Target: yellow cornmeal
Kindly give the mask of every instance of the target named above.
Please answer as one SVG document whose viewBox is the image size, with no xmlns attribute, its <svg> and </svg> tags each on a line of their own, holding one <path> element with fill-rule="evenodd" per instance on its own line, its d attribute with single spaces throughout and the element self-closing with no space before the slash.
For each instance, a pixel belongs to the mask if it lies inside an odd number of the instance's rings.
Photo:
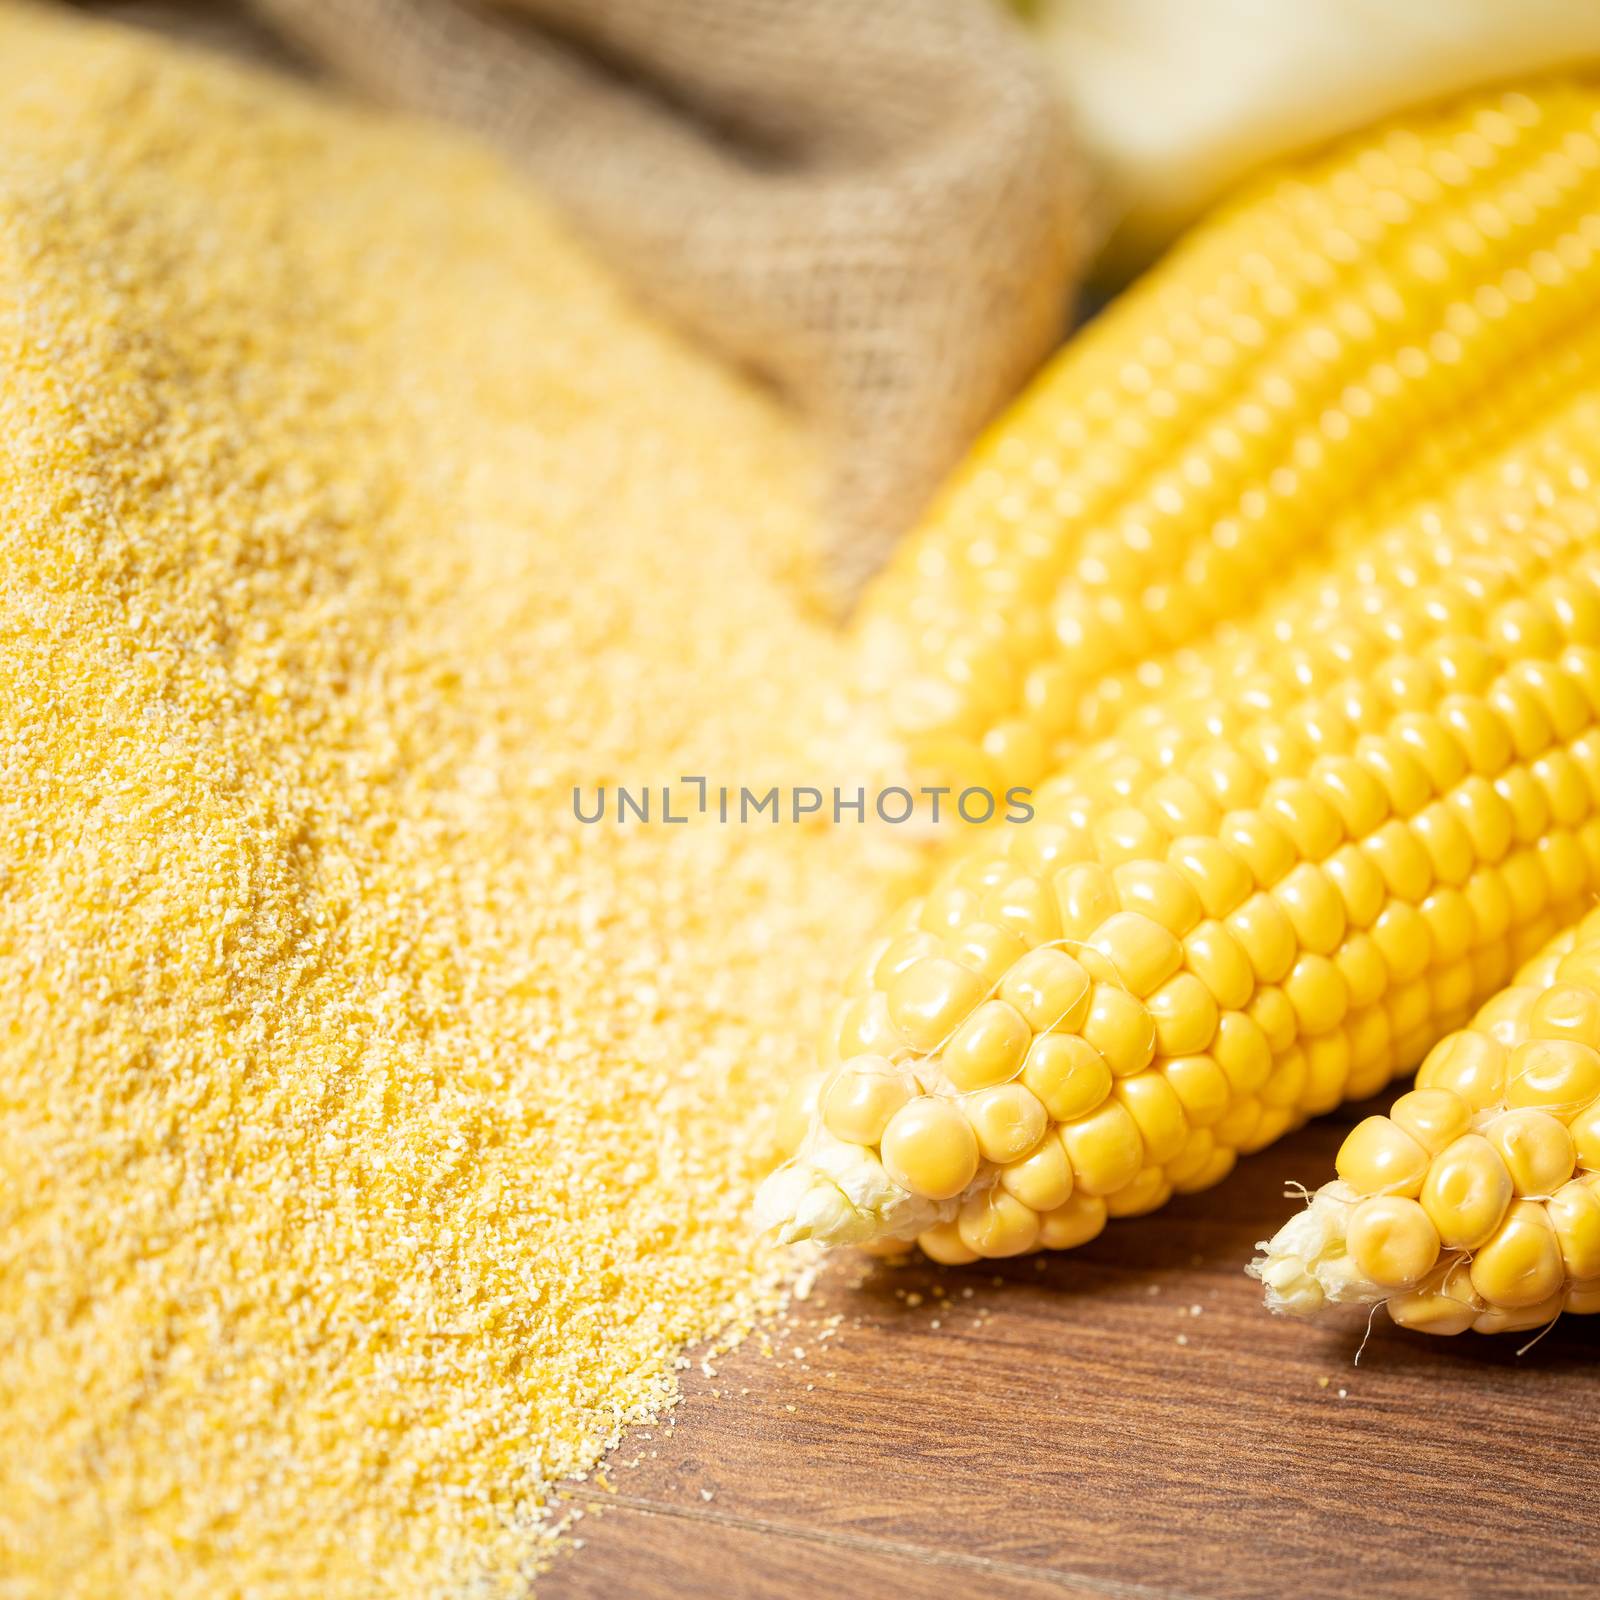
<svg viewBox="0 0 1600 1600">
<path fill-rule="evenodd" d="M 0 8 L 0 1596 L 512 1594 L 546 1547 L 549 1482 L 590 1465 L 623 1425 L 668 1402 L 679 1348 L 758 1313 L 775 1280 L 740 1221 L 772 1146 L 765 1119 L 774 1077 L 798 1072 L 818 1001 L 885 898 L 886 850 L 861 828 L 578 825 L 570 786 L 608 781 L 832 781 L 845 766 L 842 652 L 796 597 L 809 543 L 809 462 L 772 404 L 654 326 L 495 161 L 441 132 L 398 125 L 150 43 L 28 9 Z"/>
</svg>

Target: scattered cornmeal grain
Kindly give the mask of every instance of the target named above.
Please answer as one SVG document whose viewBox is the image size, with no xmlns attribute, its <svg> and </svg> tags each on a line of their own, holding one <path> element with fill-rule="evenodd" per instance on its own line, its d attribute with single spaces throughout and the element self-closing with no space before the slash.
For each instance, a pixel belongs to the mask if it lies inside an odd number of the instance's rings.
<svg viewBox="0 0 1600 1600">
<path fill-rule="evenodd" d="M 855 828 L 578 825 L 570 787 L 702 773 L 744 783 L 830 779 L 845 667 L 797 595 L 809 551 L 809 461 L 774 406 L 639 314 L 508 173 L 470 147 L 120 34 L 0 6 L 0 1239 L 0 1586 L 8 1597 L 512 1594 L 541 1559 L 557 1507 L 547 1488 L 674 1396 L 673 1359 L 688 1341 L 745 1326 L 772 1297 L 775 1265 L 744 1236 L 745 1196 L 774 1153 L 761 1108 L 885 897 L 883 847 Z"/>
</svg>

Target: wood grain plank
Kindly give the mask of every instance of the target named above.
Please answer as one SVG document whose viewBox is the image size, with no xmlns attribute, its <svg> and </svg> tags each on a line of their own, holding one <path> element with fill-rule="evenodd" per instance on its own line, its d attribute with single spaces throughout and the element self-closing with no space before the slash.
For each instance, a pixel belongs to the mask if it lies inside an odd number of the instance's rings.
<svg viewBox="0 0 1600 1600">
<path fill-rule="evenodd" d="M 594 1506 L 582 1524 L 581 1541 L 539 1585 L 539 1596 L 558 1595 L 564 1600 L 613 1600 L 619 1593 L 634 1596 L 716 1594 L 720 1600 L 769 1600 L 797 1596 L 935 1594 L 948 1597 L 981 1596 L 986 1600 L 1172 1600 L 1146 1588 L 1085 1589 L 1047 1573 L 1008 1568 L 1004 1564 L 943 1553 L 778 1529 L 707 1513 L 614 1503 Z"/>
<path fill-rule="evenodd" d="M 634 1511 L 712 1508 L 733 1527 L 918 1562 L 950 1561 L 958 1575 L 988 1570 L 1102 1595 L 1136 1592 L 1217 1600 L 1278 1594 L 1557 1597 L 1600 1594 L 1600 1454 L 1599 1319 L 1567 1319 L 1524 1357 L 1525 1336 L 1428 1340 L 1392 1329 L 1380 1314 L 1357 1366 L 1365 1319 L 1311 1328 L 1268 1317 L 1241 1265 L 1285 1212 L 1284 1179 L 1325 1175 L 1351 1116 L 1318 1124 L 1245 1163 L 1224 1187 L 1115 1228 L 1082 1251 L 976 1269 L 891 1268 L 843 1257 L 762 1351 L 758 1340 L 689 1378 L 675 1421 L 625 1444 L 608 1471 Z M 621 1543 L 597 1543 L 539 1586 L 541 1597 L 598 1592 L 608 1580 L 638 1596 L 685 1592 L 657 1574 L 658 1546 L 685 1538 L 666 1515 Z M 766 1549 L 727 1539 L 716 1575 L 760 1595 L 790 1592 L 744 1565 Z M 812 1597 L 858 1592 L 850 1567 L 802 1586 Z"/>
</svg>

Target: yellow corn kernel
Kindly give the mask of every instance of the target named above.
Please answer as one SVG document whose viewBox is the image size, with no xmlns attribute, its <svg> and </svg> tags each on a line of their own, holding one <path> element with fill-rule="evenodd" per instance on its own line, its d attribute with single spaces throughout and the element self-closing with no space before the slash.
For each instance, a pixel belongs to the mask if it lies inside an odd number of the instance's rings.
<svg viewBox="0 0 1600 1600">
<path fill-rule="evenodd" d="M 1432 964 L 1443 967 L 1461 961 L 1473 947 L 1476 931 L 1469 902 L 1458 889 L 1442 885 L 1436 887 L 1424 900 L 1418 910 L 1429 931 Z"/>
<path fill-rule="evenodd" d="M 1254 889 L 1254 881 L 1247 866 L 1215 838 L 1202 836 L 1186 836 L 1175 839 L 1167 855 L 1168 862 L 1179 870 L 1196 893 L 1206 918 L 1224 919 L 1243 904 Z"/>
<path fill-rule="evenodd" d="M 962 1238 L 956 1221 L 937 1223 L 918 1235 L 916 1242 L 923 1253 L 936 1263 L 952 1266 L 967 1265 L 980 1259 L 979 1252 L 969 1247 Z"/>
<path fill-rule="evenodd" d="M 1472 1287 L 1467 1262 L 1455 1262 L 1436 1275 L 1432 1285 L 1389 1296 L 1385 1303 L 1391 1319 L 1400 1327 L 1442 1336 L 1458 1335 L 1473 1328 L 1477 1317 L 1486 1310 L 1483 1300 Z"/>
<path fill-rule="evenodd" d="M 1529 1012 L 1528 1029 L 1531 1038 L 1542 1040 L 1571 1040 L 1593 1047 L 1600 1047 L 1600 993 L 1585 987 L 1558 981 L 1538 996 Z"/>
<path fill-rule="evenodd" d="M 1365 1277 L 1386 1290 L 1412 1290 L 1433 1269 L 1440 1252 L 1440 1237 L 1426 1211 L 1413 1199 L 1378 1194 L 1365 1199 L 1354 1207 L 1348 1224 L 1347 1243 L 1352 1258 Z"/>
<path fill-rule="evenodd" d="M 1040 1238 L 1040 1220 L 1039 1215 L 1003 1188 L 991 1187 L 964 1202 L 958 1214 L 957 1225 L 960 1240 L 979 1257 L 990 1258 L 1014 1256 L 1034 1249 Z"/>
<path fill-rule="evenodd" d="M 1394 1058 L 1392 1030 L 1387 1010 L 1381 1003 L 1350 1014 L 1341 1030 L 1349 1046 L 1349 1068 L 1344 1098 L 1351 1100 L 1364 1099 L 1381 1089 L 1394 1075 Z"/>
<path fill-rule="evenodd" d="M 1351 1010 L 1361 1010 L 1381 1000 L 1391 984 L 1391 976 L 1376 941 L 1364 932 L 1358 932 L 1345 939 L 1333 957 L 1334 963 L 1345 983 Z"/>
<path fill-rule="evenodd" d="M 1179 972 L 1146 998 L 1145 1006 L 1155 1030 L 1157 1052 L 1167 1057 L 1192 1054 L 1205 1050 L 1214 1038 L 1219 1019 L 1218 1005 L 1209 988 L 1193 973 Z"/>
<path fill-rule="evenodd" d="M 1156 1046 L 1155 1026 L 1145 1006 L 1131 994 L 1111 983 L 1096 983 L 1093 987 L 1089 1012 L 1081 1029 L 1082 1038 L 1099 1052 L 1114 1076 L 1123 1077 L 1140 1071 L 1152 1061 Z"/>
<path fill-rule="evenodd" d="M 1512 852 L 1500 866 L 1499 871 L 1512 903 L 1514 923 L 1521 925 L 1532 923 L 1545 909 L 1549 899 L 1550 884 L 1534 849 L 1525 847 Z"/>
<path fill-rule="evenodd" d="M 1419 709 L 1402 713 L 1391 723 L 1391 733 L 1409 748 L 1423 766 L 1435 793 L 1444 793 L 1465 777 L 1467 770 L 1465 759 L 1459 748 L 1438 719 Z"/>
<path fill-rule="evenodd" d="M 1572 1176 L 1575 1164 L 1575 1149 L 1568 1128 L 1556 1118 L 1540 1110 L 1527 1109 L 1505 1112 L 1486 1125 L 1485 1134 L 1506 1165 L 1519 1197 L 1549 1196 Z"/>
<path fill-rule="evenodd" d="M 1560 1248 L 1567 1277 L 1575 1281 L 1600 1276 L 1600 1193 L 1584 1182 L 1574 1181 L 1562 1186 L 1545 1205 Z"/>
<path fill-rule="evenodd" d="M 1233 1089 L 1226 1074 L 1214 1058 L 1207 1053 L 1175 1057 L 1165 1062 L 1160 1070 L 1182 1106 L 1185 1118 L 1192 1129 L 1208 1128 L 1224 1115 L 1232 1099 Z"/>
<path fill-rule="evenodd" d="M 1228 810 L 1239 810 L 1254 805 L 1264 791 L 1267 780 L 1265 775 L 1243 750 L 1215 742 L 1196 752 L 1187 769 L 1189 776 L 1209 799 Z M 1223 731 L 1220 726 L 1207 726 L 1210 733 L 1220 735 Z"/>
<path fill-rule="evenodd" d="M 1412 982 L 1393 986 L 1386 997 L 1385 1008 L 1389 1015 L 1397 1060 L 1411 1047 L 1414 1035 L 1428 1035 L 1433 1001 L 1432 986 L 1425 977 Z M 1433 1042 L 1430 1036 L 1417 1057 L 1418 1064 Z"/>
<path fill-rule="evenodd" d="M 1389 1119 L 1407 1133 L 1432 1157 L 1471 1130 L 1472 1117 L 1470 1107 L 1458 1096 L 1449 1090 L 1420 1088 L 1403 1095 L 1395 1101 L 1389 1112 Z"/>
<path fill-rule="evenodd" d="M 1457 887 L 1466 882 L 1476 863 L 1471 837 L 1464 825 L 1445 801 L 1433 801 L 1410 820 L 1409 827 L 1428 857 L 1432 877 L 1436 886 Z"/>
<path fill-rule="evenodd" d="M 1108 917 L 1089 941 L 1090 947 L 1108 960 L 1127 989 L 1137 996 L 1147 996 L 1178 970 L 1182 960 L 1182 947 L 1177 938 L 1153 918 L 1139 912 L 1123 911 Z"/>
<path fill-rule="evenodd" d="M 1166 830 L 1174 836 L 1213 829 L 1220 820 L 1220 813 L 1215 802 L 1197 782 L 1186 776 L 1170 774 L 1159 779 L 1146 790 L 1142 802 Z M 1173 932 L 1181 935 L 1187 928 L 1174 922 L 1168 924 Z M 1191 927 L 1196 917 L 1186 922 Z"/>
<path fill-rule="evenodd" d="M 1473 874 L 1465 887 L 1465 897 L 1471 912 L 1480 950 L 1487 949 L 1497 955 L 1503 947 L 1503 942 L 1513 923 L 1515 908 L 1502 874 L 1493 867 L 1483 867 Z"/>
<path fill-rule="evenodd" d="M 1283 992 L 1294 1012 L 1298 1035 L 1323 1033 L 1341 1023 L 1349 1008 L 1349 993 L 1343 978 L 1335 964 L 1324 956 L 1308 953 L 1300 957 L 1282 983 Z"/>
<path fill-rule="evenodd" d="M 1255 810 L 1228 812 L 1219 828 L 1219 838 L 1234 851 L 1249 869 L 1260 891 L 1264 894 L 1291 869 L 1296 860 L 1294 845 L 1283 829 L 1272 819 Z"/>
<path fill-rule="evenodd" d="M 1108 811 L 1092 824 L 1091 831 L 1097 857 L 1103 866 L 1111 869 L 1126 861 L 1161 857 L 1167 843 L 1164 831 L 1140 809 L 1128 805 Z"/>
<path fill-rule="evenodd" d="M 903 1259 L 915 1243 L 915 1239 L 896 1236 L 884 1236 L 861 1244 L 857 1247 L 862 1253 L 875 1258 L 888 1260 Z"/>
<path fill-rule="evenodd" d="M 1201 1192 L 1223 1181 L 1231 1172 L 1237 1163 L 1238 1153 L 1236 1149 L 1226 1146 L 1217 1138 L 1210 1157 L 1198 1171 L 1187 1177 L 1171 1179 L 1174 1192 L 1184 1194 Z"/>
<path fill-rule="evenodd" d="M 1185 968 L 1203 983 L 1221 1010 L 1238 1010 L 1249 1003 L 1255 988 L 1254 972 L 1243 948 L 1220 921 L 1211 918 L 1197 925 L 1183 940 L 1183 960 Z"/>
<path fill-rule="evenodd" d="M 983 999 L 988 986 L 980 976 L 944 956 L 930 956 L 916 961 L 895 976 L 887 990 L 888 1013 L 894 1025 L 913 1047 L 928 1054 L 937 1050 Z"/>
<path fill-rule="evenodd" d="M 956 1031 L 940 1054 L 940 1064 L 946 1076 L 958 1089 L 970 1091 L 1010 1082 L 1020 1073 L 1033 1033 L 1019 1012 L 1002 1000 L 990 1000 L 978 1005 Z"/>
<path fill-rule="evenodd" d="M 1057 1132 L 1053 1128 L 1030 1154 L 1005 1166 L 998 1177 L 1002 1186 L 1031 1209 L 1042 1214 L 1055 1210 L 1066 1203 L 1073 1191 L 1074 1176 L 1071 1164 Z"/>
<path fill-rule="evenodd" d="M 1564 1266 L 1557 1237 L 1544 1206 L 1528 1200 L 1519 1200 L 1514 1202 L 1496 1234 L 1476 1251 L 1470 1269 L 1472 1285 L 1489 1307 L 1515 1310 L 1541 1304 L 1562 1289 Z"/>
<path fill-rule="evenodd" d="M 1113 1098 L 1088 1115 L 1060 1125 L 1058 1132 L 1074 1173 L 1076 1192 L 1086 1196 L 1106 1196 L 1130 1181 L 1139 1170 L 1143 1160 L 1144 1146 L 1140 1129 L 1127 1107 Z"/>
<path fill-rule="evenodd" d="M 1418 1087 L 1448 1089 L 1475 1111 L 1501 1103 L 1504 1095 L 1506 1073 L 1509 1056 L 1505 1046 L 1475 1025 L 1472 1031 L 1451 1035 L 1434 1047 L 1418 1071 L 1416 1081 Z"/>
<path fill-rule="evenodd" d="M 1431 1161 L 1419 1198 L 1447 1249 L 1474 1250 L 1494 1235 L 1514 1198 L 1514 1187 L 1509 1170 L 1493 1145 L 1479 1134 L 1467 1134 L 1450 1144 Z"/>
<path fill-rule="evenodd" d="M 1176 1155 L 1187 1137 L 1189 1129 L 1181 1101 L 1162 1073 L 1156 1070 L 1148 1070 L 1118 1081 L 1114 1089 L 1115 1098 L 1131 1115 L 1142 1138 L 1147 1165 L 1159 1166 Z"/>
<path fill-rule="evenodd" d="M 775 1121 L 775 1136 L 779 1149 L 786 1155 L 792 1154 L 799 1146 L 819 1112 L 822 1091 L 829 1079 L 830 1073 L 809 1073 L 796 1081 L 780 1101 Z"/>
<path fill-rule="evenodd" d="M 1390 896 L 1404 903 L 1416 905 L 1424 898 L 1432 883 L 1432 868 L 1426 852 L 1404 819 L 1392 818 L 1362 842 L 1362 847 L 1382 876 Z"/>
<path fill-rule="evenodd" d="M 1339 893 L 1348 927 L 1355 930 L 1366 930 L 1382 911 L 1387 895 L 1387 888 L 1382 875 L 1370 857 L 1355 844 L 1345 844 L 1322 863 L 1322 869 Z"/>
<path fill-rule="evenodd" d="M 1545 1109 L 1560 1117 L 1569 1116 L 1600 1095 L 1600 1050 L 1573 1038 L 1535 1038 L 1524 1040 L 1511 1053 L 1506 1076 L 1505 1103 L 1514 1108 L 1532 1107 Z M 1530 1028 L 1537 1009 L 1530 1014 Z"/>
<path fill-rule="evenodd" d="M 1391 810 L 1397 819 L 1404 820 L 1415 814 L 1431 798 L 1432 790 L 1426 773 L 1417 760 L 1404 749 L 1398 741 L 1380 735 L 1364 734 L 1357 742 L 1355 754 L 1366 770 L 1373 775 L 1383 788 Z M 1384 832 L 1381 827 L 1362 844 L 1364 848 Z"/>
<path fill-rule="evenodd" d="M 1293 966 L 1297 946 L 1293 925 L 1281 905 L 1267 892 L 1258 892 L 1248 899 L 1225 919 L 1224 926 L 1245 954 L 1257 981 L 1263 984 L 1277 984 Z"/>
<path fill-rule="evenodd" d="M 1557 967 L 1555 976 L 1560 983 L 1577 985 L 1593 992 L 1600 992 L 1600 946 L 1592 940 L 1579 946 L 1562 958 Z"/>
<path fill-rule="evenodd" d="M 1344 832 L 1337 811 L 1306 778 L 1283 776 L 1272 780 L 1262 798 L 1261 810 L 1285 832 L 1296 856 L 1302 860 L 1321 861 L 1343 842 Z M 1303 769 L 1309 769 L 1310 759 L 1296 758 L 1293 764 Z"/>
<path fill-rule="evenodd" d="M 1495 780 L 1495 789 L 1508 804 L 1512 812 L 1514 838 L 1525 847 L 1535 844 L 1551 823 L 1547 798 L 1526 766 L 1517 765 L 1510 768 Z"/>
<path fill-rule="evenodd" d="M 976 890 L 957 881 L 946 881 L 934 887 L 923 900 L 918 919 L 920 929 L 943 936 L 958 932 L 964 923 L 980 916 L 981 898 Z"/>
<path fill-rule="evenodd" d="M 1064 951 L 1046 946 L 1037 948 L 1022 956 L 1004 977 L 999 990 L 1000 998 L 1015 1008 L 1037 1035 L 1057 1029 L 1069 1034 L 1076 1031 L 1086 1018 L 1090 1002 L 1090 978 L 1081 965 Z"/>
<path fill-rule="evenodd" d="M 1587 1171 L 1600 1171 L 1600 1098 L 1574 1116 L 1568 1130 L 1573 1138 L 1576 1163 Z"/>
<path fill-rule="evenodd" d="M 1084 1038 L 1071 1034 L 1052 1033 L 1036 1037 L 1025 1060 L 1021 1082 L 1041 1101 L 1050 1117 L 1057 1122 L 1071 1121 L 1102 1105 L 1112 1089 L 1112 1073 L 1101 1054 Z"/>
<path fill-rule="evenodd" d="M 1027 874 L 1018 874 L 988 889 L 983 896 L 983 907 L 986 914 L 1021 940 L 1025 948 L 1037 947 L 1059 938 L 1062 932 L 1057 902 L 1054 893 L 1045 883 Z"/>
<path fill-rule="evenodd" d="M 1549 1326 L 1566 1310 L 1566 1297 L 1560 1290 L 1543 1300 L 1527 1307 L 1487 1306 L 1473 1322 L 1474 1331 L 1487 1334 L 1523 1332 Z"/>
<path fill-rule="evenodd" d="M 1511 809 L 1483 775 L 1467 779 L 1452 792 L 1446 802 L 1466 830 L 1476 862 L 1491 865 L 1503 859 L 1511 845 L 1514 827 Z M 1498 730 L 1500 724 L 1479 701 L 1474 708 Z M 1503 762 L 1492 769 L 1497 773 Z M 1470 757 L 1471 748 L 1464 742 Z"/>
<path fill-rule="evenodd" d="M 1147 1167 L 1120 1189 L 1105 1197 L 1107 1214 L 1112 1217 L 1132 1217 L 1146 1214 L 1166 1203 L 1173 1191 L 1161 1167 Z"/>
<path fill-rule="evenodd" d="M 1563 1309 L 1570 1314 L 1600 1314 L 1600 1277 L 1568 1285 L 1563 1301 Z"/>
<path fill-rule="evenodd" d="M 1253 1095 L 1241 1095 L 1234 1100 L 1225 1114 L 1213 1126 L 1212 1131 L 1218 1146 L 1236 1150 L 1243 1149 L 1260 1125 L 1264 1109 L 1262 1102 Z"/>
<path fill-rule="evenodd" d="M 1200 923 L 1205 914 L 1198 893 L 1179 869 L 1164 862 L 1134 861 L 1117 866 L 1112 875 L 1121 906 L 1126 913 L 1138 913 L 1152 920 L 1176 938 L 1181 939 Z"/>
<path fill-rule="evenodd" d="M 1111 874 L 1105 867 L 1095 863 L 1081 862 L 1067 867 L 1055 874 L 1053 884 L 1063 936 L 1069 939 L 1086 940 L 1111 915 L 1119 909 Z"/>
<path fill-rule="evenodd" d="M 1415 906 L 1403 900 L 1391 899 L 1372 925 L 1371 936 L 1383 959 L 1392 984 L 1397 987 L 1410 983 L 1426 971 L 1434 955 L 1432 936 L 1426 920 Z"/>
<path fill-rule="evenodd" d="M 982 979 L 986 991 L 999 983 L 1011 968 L 1028 953 L 1028 947 L 1017 933 L 997 923 L 980 921 L 966 924 L 948 938 L 948 953 L 962 965 L 970 969 Z"/>
<path fill-rule="evenodd" d="M 829 1131 L 842 1140 L 866 1146 L 877 1145 L 891 1117 L 913 1096 L 914 1088 L 905 1075 L 884 1057 L 856 1056 L 829 1080 L 821 1098 L 821 1117 Z"/>
<path fill-rule="evenodd" d="M 1238 1095 L 1251 1095 L 1265 1082 L 1272 1069 L 1272 1051 L 1267 1035 L 1251 1015 L 1240 1012 L 1227 1012 L 1220 1017 L 1216 1034 L 1209 1052 L 1227 1078 L 1232 1089 Z"/>
<path fill-rule="evenodd" d="M 1047 1129 L 1048 1120 L 1044 1105 L 1023 1084 L 1013 1082 L 973 1092 L 963 1097 L 961 1107 L 971 1123 L 982 1159 L 1000 1164 L 1016 1161 L 1038 1146 Z"/>
<path fill-rule="evenodd" d="M 1342 1028 L 1307 1040 L 1299 1047 L 1305 1058 L 1306 1070 L 1304 1085 L 1298 1105 L 1310 1115 L 1320 1115 L 1329 1111 L 1349 1097 L 1352 1052 L 1350 1033 Z"/>
<path fill-rule="evenodd" d="M 1270 1105 L 1263 1100 L 1255 1126 L 1248 1137 L 1239 1146 L 1239 1154 L 1250 1154 L 1264 1148 L 1303 1122 L 1306 1118 L 1292 1105 Z"/>
<path fill-rule="evenodd" d="M 881 949 L 876 953 L 868 983 L 886 991 L 894 979 L 915 962 L 927 956 L 937 955 L 942 952 L 942 944 L 937 936 L 915 928 L 882 942 Z"/>
<path fill-rule="evenodd" d="M 1103 1231 L 1107 1220 L 1106 1200 L 1101 1197 L 1074 1192 L 1069 1201 L 1040 1217 L 1039 1243 L 1046 1249 L 1069 1249 L 1090 1241 Z"/>
<path fill-rule="evenodd" d="M 880 1159 L 890 1179 L 912 1193 L 933 1200 L 951 1199 L 966 1189 L 976 1175 L 979 1159 L 977 1140 L 970 1122 L 951 1101 L 922 1095 L 908 1102 L 891 1118 L 880 1143 Z"/>
<path fill-rule="evenodd" d="M 1192 1128 L 1181 1150 L 1163 1166 L 1163 1171 L 1169 1185 L 1175 1189 L 1180 1183 L 1193 1179 L 1209 1165 L 1217 1150 L 1215 1137 L 1209 1128 Z"/>
<path fill-rule="evenodd" d="M 1426 1151 L 1413 1137 L 1384 1116 L 1370 1116 L 1357 1125 L 1345 1139 L 1336 1158 L 1336 1172 L 1360 1195 L 1386 1194 L 1414 1198 L 1420 1191 L 1429 1165 Z"/>
<path fill-rule="evenodd" d="M 899 1042 L 885 997 L 881 992 L 870 992 L 847 1001 L 840 1009 L 833 1032 L 834 1058 L 842 1060 L 865 1054 L 884 1054 L 893 1050 Z"/>
<path fill-rule="evenodd" d="M 1257 1024 L 1265 1037 L 1269 1047 L 1275 1053 L 1280 1053 L 1292 1044 L 1296 1036 L 1297 1025 L 1294 1009 L 1280 985 L 1264 985 L 1257 990 L 1244 1014 Z"/>
<path fill-rule="evenodd" d="M 1273 888 L 1272 895 L 1285 912 L 1301 949 L 1322 955 L 1331 954 L 1343 939 L 1347 925 L 1343 901 L 1329 876 L 1311 861 L 1302 861 Z"/>
<path fill-rule="evenodd" d="M 1338 814 L 1344 835 L 1352 839 L 1364 838 L 1384 822 L 1388 812 L 1388 801 L 1381 784 L 1351 756 L 1324 756 L 1318 758 L 1311 769 L 1311 779 L 1319 794 L 1332 805 Z"/>
<path fill-rule="evenodd" d="M 1263 1107 L 1274 1109 L 1285 1108 L 1292 1109 L 1298 1105 L 1304 1092 L 1309 1068 L 1304 1050 L 1298 1044 L 1274 1058 L 1273 1068 L 1266 1081 L 1257 1093 Z"/>
</svg>

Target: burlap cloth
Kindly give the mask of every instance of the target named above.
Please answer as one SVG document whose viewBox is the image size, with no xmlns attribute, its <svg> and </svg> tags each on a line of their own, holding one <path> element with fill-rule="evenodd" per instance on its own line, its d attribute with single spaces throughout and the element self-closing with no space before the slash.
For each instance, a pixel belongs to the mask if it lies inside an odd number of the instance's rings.
<svg viewBox="0 0 1600 1600">
<path fill-rule="evenodd" d="M 702 337 L 776 381 L 823 429 L 831 449 L 831 569 L 843 597 L 873 570 L 981 425 L 1017 387 L 1062 334 L 1084 238 L 1084 193 L 1057 103 L 1024 35 L 990 0 L 502 0 L 494 7 L 457 0 L 253 0 L 257 12 L 316 63 L 385 102 L 462 122 L 507 149 L 644 291 Z"/>
</svg>

